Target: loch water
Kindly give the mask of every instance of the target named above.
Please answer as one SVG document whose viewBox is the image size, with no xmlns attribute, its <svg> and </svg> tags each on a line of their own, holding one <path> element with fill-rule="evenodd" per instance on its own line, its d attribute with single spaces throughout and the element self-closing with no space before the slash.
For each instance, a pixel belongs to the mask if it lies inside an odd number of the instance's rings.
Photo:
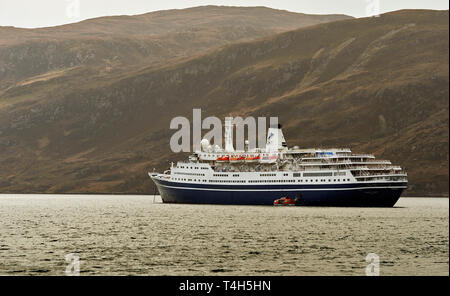
<svg viewBox="0 0 450 296">
<path fill-rule="evenodd" d="M 73 258 L 77 258 L 80 275 L 366 275 L 367 254 L 374 253 L 379 259 L 379 275 L 449 275 L 449 198 L 401 198 L 393 208 L 287 207 L 163 204 L 159 197 L 140 195 L 17 195 L 2 194 L 0 198 L 0 275 L 64 275 L 68 272 L 72 272 Z"/>
</svg>

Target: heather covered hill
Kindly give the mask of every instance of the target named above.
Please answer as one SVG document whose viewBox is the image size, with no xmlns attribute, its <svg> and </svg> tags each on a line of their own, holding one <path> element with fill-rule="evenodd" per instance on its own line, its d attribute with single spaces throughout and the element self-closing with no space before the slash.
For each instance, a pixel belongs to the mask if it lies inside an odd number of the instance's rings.
<svg viewBox="0 0 450 296">
<path fill-rule="evenodd" d="M 100 75 L 90 68 L 70 68 L 61 73 L 50 73 L 9 87 L 0 94 L 0 166 L 7 169 L 0 170 L 0 192 L 152 192 L 152 185 L 145 173 L 155 167 L 159 170 L 167 168 L 169 162 L 183 157 L 170 152 L 169 141 L 174 131 L 169 130 L 169 121 L 176 116 L 192 116 L 192 108 L 202 108 L 203 117 L 214 115 L 222 118 L 230 114 L 237 116 L 278 116 L 283 125 L 289 146 L 314 147 L 348 147 L 357 152 L 373 153 L 379 158 L 386 158 L 406 168 L 409 174 L 410 188 L 406 194 L 427 196 L 448 195 L 448 180 L 449 18 L 448 11 L 404 10 L 369 18 L 344 20 L 307 27 L 253 41 L 239 42 L 193 57 Z"/>
</svg>

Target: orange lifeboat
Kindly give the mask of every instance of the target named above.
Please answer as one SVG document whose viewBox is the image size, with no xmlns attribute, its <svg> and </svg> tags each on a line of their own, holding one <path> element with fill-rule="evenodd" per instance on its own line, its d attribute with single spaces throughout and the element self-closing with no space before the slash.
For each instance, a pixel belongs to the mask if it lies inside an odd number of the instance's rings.
<svg viewBox="0 0 450 296">
<path fill-rule="evenodd" d="M 283 197 L 279 199 L 276 199 L 273 204 L 276 205 L 286 205 L 290 206 L 291 205 L 295 205 L 296 203 L 294 199 L 287 197 Z"/>
<path fill-rule="evenodd" d="M 240 162 L 245 160 L 245 157 L 240 155 L 238 155 L 230 157 L 230 162 Z"/>
<path fill-rule="evenodd" d="M 228 155 L 224 155 L 226 156 L 219 157 L 215 160 L 217 161 L 220 162 L 225 162 L 229 161 L 229 157 Z"/>
<path fill-rule="evenodd" d="M 259 155 L 252 155 L 254 156 L 248 155 L 249 156 L 245 157 L 245 161 L 248 162 L 255 162 L 259 161 L 260 157 Z"/>
</svg>

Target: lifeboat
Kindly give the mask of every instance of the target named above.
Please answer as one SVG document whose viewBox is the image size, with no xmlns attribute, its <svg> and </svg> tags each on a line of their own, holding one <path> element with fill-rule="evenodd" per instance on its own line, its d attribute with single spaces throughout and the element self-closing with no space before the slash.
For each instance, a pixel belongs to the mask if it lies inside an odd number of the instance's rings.
<svg viewBox="0 0 450 296">
<path fill-rule="evenodd" d="M 260 160 L 260 156 L 258 155 L 247 155 L 249 156 L 245 157 L 245 161 L 248 162 L 256 162 Z"/>
<path fill-rule="evenodd" d="M 240 155 L 235 155 L 237 156 L 231 156 L 230 158 L 230 162 L 241 162 L 245 160 L 245 157 Z"/>
<path fill-rule="evenodd" d="M 285 205 L 289 206 L 294 205 L 295 207 L 296 203 L 295 200 L 291 198 L 287 197 L 283 197 L 279 199 L 276 199 L 273 204 L 276 205 Z"/>
<path fill-rule="evenodd" d="M 216 160 L 216 161 L 221 162 L 228 162 L 229 160 L 229 156 L 227 155 L 224 156 L 220 157 L 219 156 Z"/>
</svg>

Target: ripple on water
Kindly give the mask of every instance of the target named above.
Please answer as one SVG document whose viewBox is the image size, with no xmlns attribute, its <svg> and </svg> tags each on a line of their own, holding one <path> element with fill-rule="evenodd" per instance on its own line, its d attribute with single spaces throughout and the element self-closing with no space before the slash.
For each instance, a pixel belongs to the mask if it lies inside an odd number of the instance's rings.
<svg viewBox="0 0 450 296">
<path fill-rule="evenodd" d="M 278 207 L 152 204 L 153 197 L 141 196 L 64 196 L 32 195 L 26 196 L 0 195 L 0 206 L 3 224 L 0 233 L 0 274 L 64 275 L 67 264 L 65 254 L 74 253 L 80 256 L 80 271 L 82 275 L 96 274 L 115 275 L 363 275 L 367 264 L 365 258 L 368 253 L 379 254 L 381 273 L 385 275 L 448 275 L 449 239 L 448 219 L 449 215 L 448 199 L 401 199 L 396 207 L 390 209 Z"/>
</svg>

